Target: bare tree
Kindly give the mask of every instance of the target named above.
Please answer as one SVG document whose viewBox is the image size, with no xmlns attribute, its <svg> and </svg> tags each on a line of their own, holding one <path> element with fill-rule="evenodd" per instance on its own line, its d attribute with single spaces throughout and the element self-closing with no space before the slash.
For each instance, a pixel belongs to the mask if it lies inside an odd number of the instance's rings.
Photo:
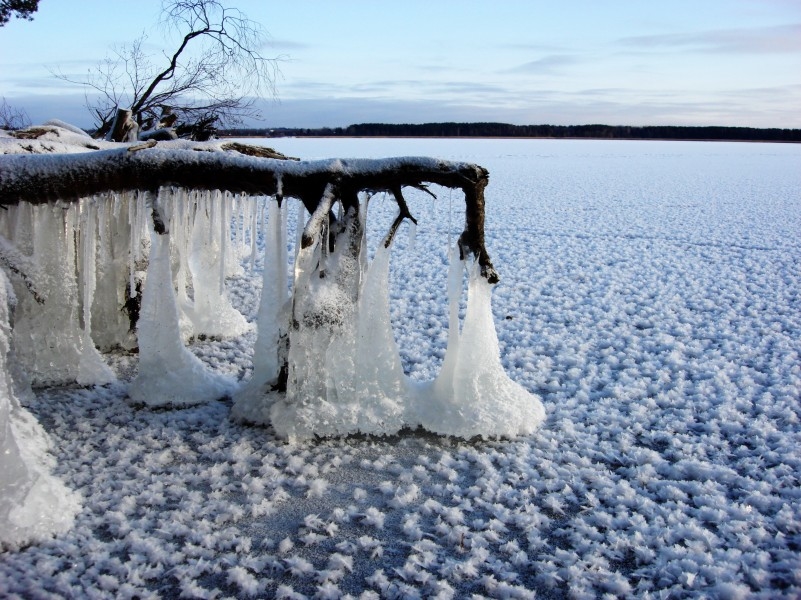
<svg viewBox="0 0 801 600">
<path fill-rule="evenodd" d="M 82 80 L 76 80 L 62 74 L 56 76 L 87 87 L 87 106 L 95 118 L 97 135 L 107 135 L 119 109 L 127 109 L 138 126 L 145 129 L 157 127 L 164 115 L 174 114 L 184 123 L 237 124 L 245 117 L 261 117 L 254 100 L 267 96 L 274 97 L 278 58 L 264 56 L 260 51 L 267 41 L 267 34 L 259 23 L 251 20 L 238 9 L 225 6 L 221 0 L 164 0 L 162 26 L 178 37 L 177 46 L 172 54 L 152 55 L 145 50 L 147 38 L 144 34 L 129 45 L 117 48 Z"/>
<path fill-rule="evenodd" d="M 0 27 L 4 26 L 11 19 L 12 15 L 25 20 L 33 20 L 33 13 L 37 11 L 39 0 L 0 0 Z"/>
<path fill-rule="evenodd" d="M 7 130 L 14 130 L 23 129 L 31 125 L 30 119 L 25 110 L 15 108 L 8 104 L 4 96 L 0 102 L 0 129 Z"/>
</svg>

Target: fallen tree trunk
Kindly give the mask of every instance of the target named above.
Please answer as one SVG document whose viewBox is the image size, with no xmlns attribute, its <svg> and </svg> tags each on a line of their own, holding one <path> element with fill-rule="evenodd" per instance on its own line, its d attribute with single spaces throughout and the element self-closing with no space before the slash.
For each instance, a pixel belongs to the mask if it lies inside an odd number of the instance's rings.
<svg viewBox="0 0 801 600">
<path fill-rule="evenodd" d="M 259 195 L 298 198 L 312 215 L 316 212 L 328 189 L 342 205 L 345 213 L 352 207 L 358 208 L 358 193 L 392 192 L 402 210 L 404 203 L 399 191 L 404 187 L 424 188 L 431 183 L 454 189 L 461 189 L 465 196 L 465 227 L 459 241 L 463 253 L 473 253 L 481 266 L 482 274 L 493 284 L 499 279 L 484 246 L 484 190 L 488 182 L 488 170 L 475 164 L 420 157 L 377 159 L 294 161 L 245 155 L 237 148 L 222 152 L 218 145 L 181 142 L 158 144 L 151 142 L 116 149 L 76 154 L 40 155 L 0 155 L 0 205 L 12 205 L 19 202 L 42 203 L 58 200 L 70 202 L 89 195 L 110 191 L 141 190 L 156 192 L 160 187 L 173 186 L 189 189 L 224 190 Z"/>
</svg>

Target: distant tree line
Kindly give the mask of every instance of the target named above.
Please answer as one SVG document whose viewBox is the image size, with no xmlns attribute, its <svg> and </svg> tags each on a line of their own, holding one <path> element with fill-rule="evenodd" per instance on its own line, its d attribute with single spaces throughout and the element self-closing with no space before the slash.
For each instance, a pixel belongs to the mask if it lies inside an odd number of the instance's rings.
<svg viewBox="0 0 801 600">
<path fill-rule="evenodd" d="M 245 137 L 249 136 L 264 137 L 409 137 L 551 138 L 636 139 L 688 140 L 770 141 L 779 142 L 801 142 L 801 129 L 758 128 L 714 126 L 616 126 L 596 124 L 586 125 L 517 125 L 485 122 L 473 123 L 443 122 L 445 123 L 401 124 L 367 123 L 351 125 L 343 128 L 281 128 L 269 129 L 239 128 L 220 131 L 220 136 Z"/>
</svg>

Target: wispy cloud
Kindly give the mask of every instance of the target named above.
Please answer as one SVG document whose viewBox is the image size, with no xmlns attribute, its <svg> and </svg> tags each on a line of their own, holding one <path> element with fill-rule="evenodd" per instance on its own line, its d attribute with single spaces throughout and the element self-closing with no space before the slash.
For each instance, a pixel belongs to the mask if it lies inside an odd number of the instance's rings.
<svg viewBox="0 0 801 600">
<path fill-rule="evenodd" d="M 719 53 L 745 53 L 752 54 L 775 53 L 790 53 L 801 52 L 801 23 L 782 26 L 717 30 L 711 30 L 702 32 L 636 36 L 622 38 L 618 42 L 625 47 L 640 50 L 658 50 L 669 49 L 679 51 L 697 51 Z"/>
<path fill-rule="evenodd" d="M 511 69 L 512 72 L 524 73 L 545 74 L 553 74 L 564 68 L 581 62 L 580 58 L 574 55 L 562 54 L 553 54 L 531 61 L 527 62 Z"/>
<path fill-rule="evenodd" d="M 270 37 L 267 41 L 265 47 L 281 51 L 291 51 L 304 50 L 312 47 L 308 44 L 284 38 L 276 38 Z"/>
</svg>

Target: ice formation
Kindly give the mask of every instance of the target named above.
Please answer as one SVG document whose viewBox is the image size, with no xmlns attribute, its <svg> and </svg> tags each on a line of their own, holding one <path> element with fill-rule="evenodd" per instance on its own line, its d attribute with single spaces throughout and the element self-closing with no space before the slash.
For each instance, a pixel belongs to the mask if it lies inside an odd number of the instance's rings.
<svg viewBox="0 0 801 600">
<path fill-rule="evenodd" d="M 225 378 L 211 373 L 200 360 L 185 347 L 181 338 L 178 309 L 173 281 L 170 256 L 170 236 L 168 232 L 160 234 L 153 231 L 146 283 L 142 298 L 138 328 L 139 354 L 139 372 L 130 385 L 129 396 L 134 402 L 154 406 L 183 406 L 201 403 L 218 398 L 230 393 L 233 384 Z M 163 215 L 165 209 L 169 210 L 170 206 L 162 205 L 158 207 Z"/>
<path fill-rule="evenodd" d="M 67 205 L 52 204 L 36 205 L 23 204 L 10 207 L 0 215 L 0 232 L 10 240 L 30 240 L 30 246 L 19 250 L 31 252 L 26 263 L 32 266 L 34 295 L 30 287 L 21 286 L 13 331 L 14 341 L 20 362 L 35 385 L 47 385 L 77 382 L 83 385 L 108 383 L 114 378 L 91 339 L 91 312 L 82 305 L 91 305 L 95 294 L 96 242 L 87 235 L 76 236 L 81 222 L 88 227 L 95 227 L 96 204 L 89 198 Z"/>
<path fill-rule="evenodd" d="M 292 440 L 353 433 L 388 434 L 420 426 L 438 433 L 462 436 L 511 436 L 532 431 L 545 417 L 539 400 L 509 379 L 502 369 L 490 305 L 491 287 L 477 262 L 470 270 L 467 314 L 460 332 L 458 315 L 452 319 L 448 355 L 438 380 L 415 384 L 404 372 L 391 321 L 388 284 L 392 239 L 398 224 L 409 215 L 396 183 L 392 189 L 401 211 L 387 238 L 368 261 L 366 230 L 367 199 L 360 204 L 354 191 L 347 206 L 331 182 L 308 219 L 299 207 L 291 295 L 288 277 L 287 203 L 282 198 L 282 179 L 277 174 L 274 198 L 161 186 L 157 191 L 113 191 L 47 203 L 9 202 L 0 213 L 0 259 L 8 273 L 1 274 L 0 423 L 3 469 L 0 481 L 2 545 L 14 546 L 68 528 L 78 507 L 77 497 L 50 475 L 46 434 L 17 401 L 25 387 L 16 379 L 16 360 L 35 386 L 63 385 L 102 386 L 116 381 L 101 352 L 138 349 L 138 372 L 126 388 L 132 405 L 184 407 L 232 395 L 234 419 L 272 425 L 279 436 Z M 243 275 L 243 261 L 255 268 L 260 235 L 265 248 L 252 377 L 241 385 L 210 368 L 184 345 L 190 338 L 240 338 L 255 328 L 228 298 L 228 279 Z M 364 161 L 331 161 L 285 168 L 287 174 L 303 179 L 309 172 L 344 173 L 351 168 L 370 178 L 380 169 L 395 169 L 398 161 L 388 160 L 372 165 Z M 449 166 L 432 159 L 407 159 L 405 166 L 437 174 L 474 166 L 459 164 Z M 455 249 L 451 277 L 451 313 L 460 300 L 465 269 Z M 112 151 L 84 166 L 91 169 L 128 155 Z M 322 480 L 310 487 L 310 495 L 322 496 L 328 484 Z M 6 169 L 11 179 L 23 179 L 26 171 L 12 167 Z M 65 130 L 64 136 L 80 137 L 78 132 Z M 12 318 L 9 312 L 12 297 L 16 299 Z"/>
<path fill-rule="evenodd" d="M 194 288 L 194 301 L 188 309 L 195 334 L 217 337 L 236 337 L 248 331 L 251 327 L 241 313 L 234 309 L 227 297 L 225 287 L 227 272 L 226 258 L 231 232 L 230 211 L 231 197 L 224 198 L 221 192 L 217 191 L 210 194 L 198 194 L 187 255 Z M 177 202 L 185 202 L 184 198 L 179 198 Z"/>
<path fill-rule="evenodd" d="M 61 481 L 50 474 L 56 461 L 49 452 L 50 440 L 33 415 L 20 405 L 20 397 L 32 393 L 15 360 L 11 331 L 10 308 L 16 300 L 11 285 L 4 272 L 0 269 L 0 500 L 0 549 L 15 548 L 67 531 L 71 526 L 81 504 L 79 495 L 67 489 Z"/>
<path fill-rule="evenodd" d="M 0 230 L 4 261 L 10 265 L 19 300 L 15 313 L 13 334 L 19 360 L 34 385 L 80 384 L 93 385 L 110 383 L 115 377 L 98 350 L 140 348 L 140 373 L 131 385 L 131 398 L 138 403 L 163 406 L 192 404 L 232 392 L 233 384 L 208 375 L 202 363 L 185 348 L 182 342 L 194 335 L 235 337 L 253 328 L 242 315 L 231 306 L 223 280 L 229 275 L 221 248 L 231 247 L 230 220 L 221 213 L 234 202 L 218 192 L 193 193 L 166 188 L 161 191 L 158 199 L 169 229 L 176 232 L 174 236 L 153 234 L 151 213 L 155 199 L 148 193 L 107 193 L 66 204 L 21 204 L 10 206 L 0 214 Z M 130 308 L 141 302 L 137 331 L 132 331 Z M 193 375 L 182 383 L 180 373 Z"/>
<path fill-rule="evenodd" d="M 152 406 L 184 406 L 235 393 L 234 419 L 271 424 L 281 436 L 292 439 L 353 433 L 387 434 L 418 425 L 437 433 L 464 436 L 511 436 L 532 431 L 545 417 L 539 400 L 512 382 L 502 369 L 490 305 L 491 288 L 475 265 L 469 278 L 468 311 L 461 332 L 458 316 L 451 316 L 448 352 L 436 382 L 414 383 L 404 374 L 390 319 L 388 281 L 391 245 L 381 243 L 372 261 L 367 261 L 366 201 L 336 222 L 337 230 L 329 233 L 326 216 L 338 200 L 332 194 L 305 223 L 300 216 L 291 301 L 288 294 L 286 208 L 275 200 L 241 199 L 217 191 L 197 192 L 163 187 L 156 197 L 146 193 L 108 193 L 70 204 L 16 205 L 3 214 L 0 226 L 9 239 L 18 240 L 36 295 L 15 275 L 21 297 L 14 332 L 21 362 L 36 384 L 106 384 L 115 378 L 96 348 L 131 348 L 134 343 L 126 307 L 140 302 L 136 335 L 139 351 L 139 372 L 130 384 L 129 395 L 134 403 Z M 235 391 L 233 381 L 211 373 L 183 344 L 192 336 L 239 337 L 254 327 L 229 302 L 225 283 L 243 257 L 244 240 L 249 238 L 251 263 L 259 221 L 255 216 L 266 205 L 264 272 L 252 377 Z M 452 314 L 461 299 L 465 267 L 455 247 L 449 283 Z M 286 393 L 275 392 L 282 367 L 286 369 Z M 153 213 L 163 222 L 164 233 L 155 232 Z M 332 248 L 322 240 L 336 239 Z"/>
<path fill-rule="evenodd" d="M 404 374 L 390 319 L 388 282 L 391 242 L 398 220 L 372 260 L 367 259 L 367 201 L 344 208 L 331 183 L 308 220 L 299 216 L 291 303 L 288 296 L 286 209 L 280 202 L 219 191 L 194 191 L 163 186 L 157 194 L 108 192 L 67 204 L 16 204 L 0 215 L 0 231 L 18 246 L 16 260 L 26 263 L 13 278 L 20 292 L 14 334 L 21 362 L 35 384 L 107 384 L 115 378 L 98 350 L 139 347 L 139 373 L 130 384 L 129 397 L 136 403 L 154 406 L 185 406 L 232 393 L 232 382 L 211 374 L 183 344 L 192 337 L 237 338 L 254 328 L 227 297 L 226 279 L 242 274 L 243 257 L 254 266 L 260 213 L 267 207 L 263 283 L 252 377 L 235 393 L 234 418 L 273 425 L 280 435 L 294 439 L 356 432 L 382 434 L 420 426 L 439 433 L 466 436 L 511 436 L 532 431 L 544 418 L 539 400 L 509 380 L 501 367 L 490 305 L 490 288 L 476 266 L 471 271 L 467 314 L 462 332 L 457 318 L 451 318 L 449 346 L 442 372 L 435 383 L 414 383 Z M 455 263 L 451 270 L 451 306 L 459 303 L 466 266 Z M 326 168 L 340 170 L 353 167 L 334 160 Z M 286 379 L 285 393 L 277 393 L 280 376 Z M 341 216 L 329 225 L 328 214 L 335 209 Z M 397 197 L 402 219 L 406 202 Z M 135 342 L 131 327 L 138 317 Z M 4 243 L 6 261 L 11 246 Z M 280 198 L 281 178 L 275 185 Z"/>
<path fill-rule="evenodd" d="M 391 240 L 379 245 L 367 269 L 365 202 L 362 206 L 362 216 L 347 214 L 333 253 L 328 253 L 327 232 L 323 230 L 314 244 L 299 250 L 295 263 L 292 326 L 289 333 L 288 378 L 286 395 L 271 392 L 253 393 L 253 386 L 237 400 L 234 416 L 251 422 L 270 423 L 281 437 L 297 439 L 353 433 L 393 434 L 405 427 L 421 427 L 437 433 L 465 437 L 509 437 L 534 431 L 545 418 L 544 409 L 538 398 L 511 380 L 503 370 L 491 309 L 491 286 L 481 274 L 478 262 L 470 267 L 467 312 L 462 332 L 459 327 L 458 306 L 462 293 L 465 268 L 458 246 L 452 250 L 449 280 L 450 311 L 449 342 L 441 373 L 435 382 L 412 382 L 404 373 L 390 318 L 388 282 Z M 268 379 L 254 367 L 254 376 L 261 386 Z"/>
<path fill-rule="evenodd" d="M 262 279 L 262 289 L 257 318 L 257 337 L 254 345 L 252 377 L 235 393 L 232 417 L 240 420 L 263 423 L 269 422 L 269 412 L 272 402 L 265 400 L 278 377 L 281 364 L 281 337 L 285 335 L 289 317 L 287 278 L 287 210 L 286 205 L 271 200 L 268 205 L 268 217 L 264 238 L 265 252 Z M 255 261 L 257 220 L 258 211 L 254 210 L 250 233 L 251 241 L 251 264 Z"/>
</svg>

